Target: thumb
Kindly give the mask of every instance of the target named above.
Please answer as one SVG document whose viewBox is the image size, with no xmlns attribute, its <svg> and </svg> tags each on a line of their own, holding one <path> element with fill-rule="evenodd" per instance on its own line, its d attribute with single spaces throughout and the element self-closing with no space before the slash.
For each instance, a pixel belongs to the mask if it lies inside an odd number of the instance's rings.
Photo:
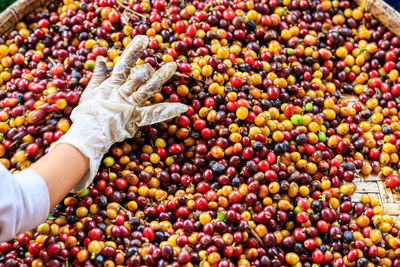
<svg viewBox="0 0 400 267">
<path fill-rule="evenodd" d="M 107 77 L 107 68 L 106 63 L 107 65 L 106 59 L 102 56 L 98 56 L 96 59 L 95 67 L 90 81 L 87 87 L 98 87 Z"/>
<path fill-rule="evenodd" d="M 136 109 L 139 114 L 140 121 L 135 122 L 139 127 L 143 126 L 157 123 L 168 120 L 175 117 L 188 110 L 187 105 L 180 103 L 168 103 L 164 102 L 166 103 L 161 103 L 153 105 L 143 107 L 139 107 Z"/>
<path fill-rule="evenodd" d="M 86 88 L 83 92 L 80 99 L 80 103 L 82 103 L 89 99 L 93 98 L 95 95 L 99 94 L 99 87 L 102 82 L 107 78 L 107 71 L 106 60 L 103 56 L 98 56 L 96 59 L 95 67 L 90 81 Z"/>
</svg>

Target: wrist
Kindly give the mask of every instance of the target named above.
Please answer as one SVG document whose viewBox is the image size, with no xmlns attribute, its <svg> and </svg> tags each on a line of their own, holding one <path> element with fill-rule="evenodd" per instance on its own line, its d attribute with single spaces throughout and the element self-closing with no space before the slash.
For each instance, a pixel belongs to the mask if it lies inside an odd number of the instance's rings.
<svg viewBox="0 0 400 267">
<path fill-rule="evenodd" d="M 111 138 L 95 127 L 88 127 L 88 124 L 83 122 L 86 120 L 81 119 L 74 122 L 68 132 L 64 135 L 51 147 L 51 151 L 61 148 L 73 149 L 85 160 L 85 172 L 81 175 L 79 180 L 76 180 L 74 184 L 69 189 L 73 193 L 78 193 L 82 191 L 90 185 L 94 178 L 100 165 L 105 153 L 108 151 L 112 144 L 110 141 Z M 98 122 L 96 125 L 100 125 Z"/>
<path fill-rule="evenodd" d="M 104 150 L 108 149 L 111 145 L 110 138 L 103 133 L 99 133 L 101 132 L 92 125 L 89 125 L 93 127 L 88 127 L 88 124 L 83 121 L 85 120 L 80 120 L 73 123 L 67 133 L 66 133 L 52 146 L 52 150 L 56 146 L 62 144 L 68 145 L 73 147 L 79 151 L 84 157 L 90 160 L 98 159 L 100 157 L 105 153 Z"/>
<path fill-rule="evenodd" d="M 81 179 L 89 167 L 89 159 L 75 147 L 73 145 L 60 143 L 62 144 L 55 144 L 49 152 L 43 157 L 33 164 L 30 168 L 40 175 L 46 183 L 48 191 L 50 195 L 50 202 L 51 208 L 55 207 Z"/>
</svg>

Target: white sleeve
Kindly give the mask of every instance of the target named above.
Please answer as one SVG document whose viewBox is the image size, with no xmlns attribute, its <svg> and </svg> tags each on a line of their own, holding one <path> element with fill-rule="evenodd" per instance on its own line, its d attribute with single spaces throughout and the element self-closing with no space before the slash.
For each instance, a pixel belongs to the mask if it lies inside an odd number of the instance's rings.
<svg viewBox="0 0 400 267">
<path fill-rule="evenodd" d="M 45 221 L 48 215 L 50 206 L 49 195 L 46 184 L 42 177 L 34 171 L 30 169 L 24 170 L 13 175 L 2 165 L 0 163 L 0 242 L 8 240 L 14 237 L 16 234 L 33 229 L 41 223 Z"/>
</svg>

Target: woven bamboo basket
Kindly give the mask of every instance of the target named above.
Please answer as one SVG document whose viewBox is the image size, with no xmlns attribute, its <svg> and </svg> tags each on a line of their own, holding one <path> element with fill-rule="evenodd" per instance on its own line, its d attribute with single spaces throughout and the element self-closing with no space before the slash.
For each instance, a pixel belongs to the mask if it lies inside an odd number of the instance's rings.
<svg viewBox="0 0 400 267">
<path fill-rule="evenodd" d="M 400 220 L 400 193 L 389 188 L 385 184 L 383 178 L 379 176 L 357 177 L 354 182 L 357 186 L 357 190 L 353 196 L 353 201 L 358 201 L 361 197 L 362 194 L 368 194 L 372 196 L 377 196 L 386 213 L 395 217 Z M 35 10 L 57 0 L 19 0 L 0 14 L 0 36 L 12 30 L 18 22 L 22 20 L 26 15 Z M 400 37 L 400 14 L 394 9 L 382 0 L 354 0 L 358 5 L 362 6 L 384 25 L 390 29 L 394 33 Z M 353 102 L 357 101 L 357 98 L 346 96 L 345 97 L 349 102 Z"/>
<path fill-rule="evenodd" d="M 356 202 L 360 200 L 363 194 L 368 194 L 371 196 L 377 196 L 381 204 L 384 209 L 385 213 L 391 215 L 400 221 L 400 192 L 390 188 L 385 185 L 384 178 L 379 174 L 377 175 L 371 175 L 366 177 L 360 176 L 356 177 L 354 181 L 357 187 L 356 191 L 352 197 L 352 201 Z M 357 97 L 345 95 L 344 98 L 346 98 L 349 103 L 354 103 L 358 101 Z"/>
</svg>

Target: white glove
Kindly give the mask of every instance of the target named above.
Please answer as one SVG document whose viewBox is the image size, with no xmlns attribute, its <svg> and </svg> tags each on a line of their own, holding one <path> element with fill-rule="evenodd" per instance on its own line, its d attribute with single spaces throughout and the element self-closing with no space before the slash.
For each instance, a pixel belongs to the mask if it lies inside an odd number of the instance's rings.
<svg viewBox="0 0 400 267">
<path fill-rule="evenodd" d="M 180 103 L 162 103 L 149 106 L 142 106 L 148 99 L 160 90 L 161 86 L 172 77 L 176 70 L 176 63 L 168 63 L 162 66 L 157 72 L 148 64 L 134 66 L 141 52 L 147 47 L 148 41 L 147 36 L 136 36 L 127 47 L 116 64 L 110 78 L 106 79 L 107 75 L 106 60 L 102 57 L 98 57 L 91 81 L 81 96 L 79 105 L 73 110 L 71 117 L 73 124 L 67 133 L 61 137 L 57 143 L 64 143 L 72 145 L 81 151 L 84 155 L 90 159 L 90 169 L 72 191 L 74 193 L 84 190 L 93 180 L 101 163 L 103 157 L 113 144 L 134 137 L 139 127 L 156 123 L 167 120 L 187 111 L 187 106 Z"/>
</svg>

